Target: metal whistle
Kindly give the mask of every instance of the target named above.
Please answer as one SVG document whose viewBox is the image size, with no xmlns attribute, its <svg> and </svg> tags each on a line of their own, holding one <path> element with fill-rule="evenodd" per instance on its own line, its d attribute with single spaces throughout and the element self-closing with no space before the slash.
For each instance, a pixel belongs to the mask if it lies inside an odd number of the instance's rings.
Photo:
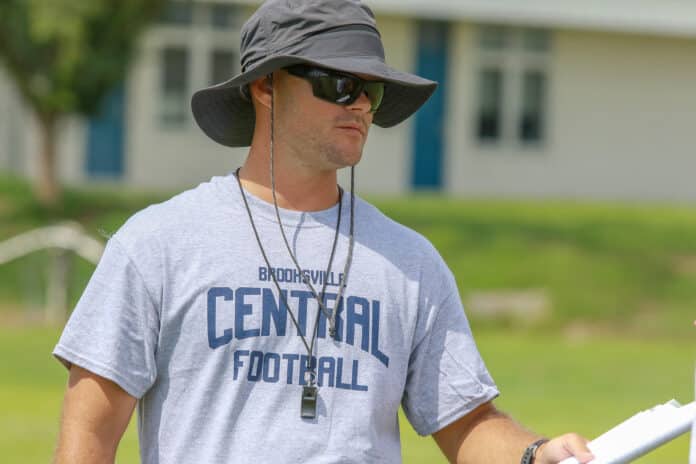
<svg viewBox="0 0 696 464">
<path fill-rule="evenodd" d="M 304 386 L 302 391 L 301 406 L 301 418 L 306 419 L 312 419 L 316 418 L 316 410 L 318 394 L 318 390 L 317 387 L 309 385 L 311 386 Z"/>
</svg>

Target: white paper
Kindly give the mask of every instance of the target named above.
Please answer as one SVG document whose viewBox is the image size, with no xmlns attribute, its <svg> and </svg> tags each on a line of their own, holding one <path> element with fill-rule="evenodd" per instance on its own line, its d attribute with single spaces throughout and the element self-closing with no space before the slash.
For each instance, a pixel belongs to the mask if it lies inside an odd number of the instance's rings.
<svg viewBox="0 0 696 464">
<path fill-rule="evenodd" d="M 691 448 L 690 453 L 689 464 L 696 464 L 696 415 L 695 413 L 693 420 L 691 435 Z M 695 395 L 696 393 L 696 368 L 695 370 L 695 378 L 694 383 Z"/>
<path fill-rule="evenodd" d="M 687 432 L 692 428 L 696 414 L 696 401 L 683 406 L 674 400 L 638 413 L 605 433 L 588 444 L 595 457 L 591 464 L 621 464 L 630 462 L 669 441 Z M 579 464 L 575 458 L 569 458 L 559 464 Z"/>
<path fill-rule="evenodd" d="M 691 434 L 691 449 L 689 463 L 692 464 L 696 464 L 696 418 L 694 418 Z"/>
</svg>

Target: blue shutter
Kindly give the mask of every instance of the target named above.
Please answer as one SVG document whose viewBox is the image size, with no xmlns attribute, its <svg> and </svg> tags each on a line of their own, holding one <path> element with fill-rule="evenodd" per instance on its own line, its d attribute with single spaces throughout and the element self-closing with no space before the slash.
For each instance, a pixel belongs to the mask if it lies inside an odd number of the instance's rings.
<svg viewBox="0 0 696 464">
<path fill-rule="evenodd" d="M 411 182 L 414 189 L 440 189 L 442 185 L 445 127 L 445 97 L 447 93 L 446 86 L 449 31 L 449 23 L 441 21 L 420 21 L 418 25 L 418 41 L 417 72 L 420 76 L 439 82 L 438 88 L 431 98 L 416 114 Z"/>
<path fill-rule="evenodd" d="M 123 175 L 124 167 L 124 147 L 125 115 L 124 88 L 122 83 L 110 93 L 104 100 L 99 114 L 90 119 L 88 125 L 87 148 L 87 172 L 90 177 L 98 177 L 119 178 Z"/>
</svg>

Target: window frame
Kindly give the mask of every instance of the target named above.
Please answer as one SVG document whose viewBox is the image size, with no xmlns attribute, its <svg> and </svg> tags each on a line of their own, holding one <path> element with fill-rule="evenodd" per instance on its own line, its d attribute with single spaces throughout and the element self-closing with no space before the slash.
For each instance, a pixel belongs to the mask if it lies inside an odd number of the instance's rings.
<svg viewBox="0 0 696 464">
<path fill-rule="evenodd" d="M 192 117 L 188 110 L 190 99 L 194 90 L 204 88 L 213 84 L 213 54 L 217 51 L 226 51 L 234 53 L 239 61 L 239 32 L 246 10 L 240 6 L 213 1 L 209 3 L 192 2 L 192 18 L 191 23 L 159 21 L 154 24 L 151 33 L 153 37 L 154 65 L 157 69 L 155 87 L 156 91 L 155 112 L 152 117 L 155 119 L 157 126 L 166 131 L 188 129 L 194 129 Z M 162 54 L 165 49 L 185 47 L 188 51 L 187 88 L 181 100 L 186 109 L 186 117 L 176 123 L 164 120 L 163 114 L 165 103 L 163 99 L 164 94 L 162 73 L 164 72 Z M 229 6 L 236 17 L 227 18 L 227 28 L 216 24 L 212 18 L 213 13 L 219 6 Z M 236 63 L 235 72 L 239 71 L 239 63 Z"/>
<path fill-rule="evenodd" d="M 160 127 L 167 128 L 178 128 L 186 125 L 189 119 L 188 108 L 188 97 L 191 91 L 191 79 L 192 57 L 191 49 L 185 44 L 169 43 L 158 49 L 157 59 L 158 73 L 158 84 L 157 119 Z M 184 53 L 184 66 L 182 79 L 183 83 L 180 96 L 168 96 L 165 84 L 167 68 L 165 63 L 167 51 L 180 51 Z M 174 103 L 169 103 L 176 97 L 179 101 Z M 170 109 L 177 107 L 176 113 Z"/>
<path fill-rule="evenodd" d="M 478 60 L 475 66 L 474 84 L 475 88 L 475 100 L 473 124 L 473 137 L 479 147 L 495 149 L 512 146 L 527 151 L 539 151 L 549 143 L 550 129 L 550 101 L 552 81 L 551 76 L 551 65 L 553 57 L 553 30 L 542 28 L 529 28 L 508 26 L 493 24 L 483 24 L 478 26 L 475 37 Z M 500 130 L 498 138 L 482 138 L 479 133 L 482 104 L 480 92 L 482 84 L 482 74 L 484 70 L 498 70 L 502 77 Z M 537 140 L 525 140 L 521 137 L 520 126 L 522 122 L 524 105 L 524 80 L 526 72 L 539 72 L 544 78 L 544 86 L 541 104 L 541 138 Z M 484 36 L 495 28 L 499 28 L 507 37 L 507 43 L 499 48 L 485 48 L 484 43 Z M 533 50 L 525 46 L 528 32 L 541 32 L 546 34 L 546 45 L 543 49 Z"/>
</svg>

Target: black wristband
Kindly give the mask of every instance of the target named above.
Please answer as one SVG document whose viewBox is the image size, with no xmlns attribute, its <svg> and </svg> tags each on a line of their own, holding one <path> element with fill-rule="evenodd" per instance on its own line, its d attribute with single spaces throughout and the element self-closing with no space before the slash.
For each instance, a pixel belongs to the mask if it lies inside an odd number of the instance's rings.
<svg viewBox="0 0 696 464">
<path fill-rule="evenodd" d="M 539 447 L 549 441 L 548 439 L 539 439 L 527 447 L 524 452 L 521 460 L 519 464 L 534 464 L 536 456 L 536 453 Z"/>
</svg>

